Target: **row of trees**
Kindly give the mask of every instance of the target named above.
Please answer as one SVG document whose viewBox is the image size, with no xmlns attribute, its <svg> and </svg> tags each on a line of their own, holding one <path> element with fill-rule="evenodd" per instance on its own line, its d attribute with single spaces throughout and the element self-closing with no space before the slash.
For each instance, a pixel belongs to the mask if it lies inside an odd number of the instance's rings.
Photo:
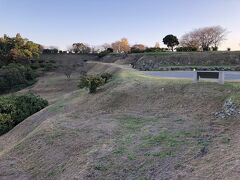
<svg viewBox="0 0 240 180">
<path fill-rule="evenodd" d="M 99 47 L 91 47 L 85 43 L 74 43 L 68 52 L 73 53 L 81 54 L 96 53 L 103 52 L 103 54 L 114 52 L 117 53 L 130 53 L 153 52 L 166 51 L 170 50 L 174 51 L 174 47 L 177 46 L 176 51 L 207 51 L 211 50 L 216 51 L 220 43 L 224 41 L 227 33 L 226 29 L 225 29 L 220 26 L 210 26 L 212 27 L 207 27 L 196 29 L 183 35 L 179 40 L 175 35 L 170 34 L 163 38 L 163 42 L 169 49 L 164 48 L 160 48 L 160 44 L 156 43 L 155 47 L 148 47 L 142 44 L 136 44 L 131 47 L 127 38 L 123 38 L 110 44 L 106 43 Z M 62 51 L 58 51 L 55 49 L 50 50 L 45 50 L 42 52 L 51 53 L 62 53 Z"/>
<path fill-rule="evenodd" d="M 8 63 L 12 62 L 16 60 L 23 59 L 30 59 L 34 57 L 38 57 L 42 50 L 43 49 L 41 45 L 38 44 L 28 40 L 29 39 L 24 38 L 19 34 L 18 34 L 14 37 L 10 37 L 6 35 L 5 35 L 2 37 L 0 37 L 0 60 L 4 61 Z"/>
<path fill-rule="evenodd" d="M 196 29 L 183 35 L 180 40 L 175 36 L 171 34 L 170 34 L 163 38 L 163 42 L 167 47 L 173 51 L 174 51 L 174 47 L 179 46 L 175 49 L 178 51 L 207 51 L 211 50 L 215 51 L 218 50 L 219 45 L 225 40 L 227 33 L 226 29 L 225 29 L 220 26 L 210 26 L 212 27 L 207 27 Z M 164 48 L 160 48 L 160 47 L 159 43 L 156 43 L 155 47 L 153 47 L 149 48 L 142 44 L 136 44 L 132 46 L 130 46 L 128 41 L 126 38 L 122 38 L 122 39 L 111 44 L 104 44 L 103 46 L 104 50 L 109 49 L 107 50 L 112 49 L 113 52 L 118 53 L 124 53 L 133 52 L 131 53 L 146 52 L 166 51 L 168 50 Z"/>
<path fill-rule="evenodd" d="M 179 46 L 175 49 L 178 51 L 207 51 L 211 50 L 216 51 L 221 43 L 225 40 L 227 33 L 226 29 L 225 29 L 220 26 L 210 26 L 212 27 L 207 27 L 196 29 L 183 35 L 180 40 L 175 36 L 171 34 L 163 38 L 163 42 L 167 47 L 173 51 L 175 46 Z M 67 51 L 60 51 L 56 48 L 45 49 L 40 45 L 22 37 L 19 33 L 14 37 L 10 37 L 6 35 L 0 38 L 0 59 L 3 59 L 7 61 L 12 62 L 17 59 L 30 59 L 36 57 L 38 57 L 40 53 L 49 54 L 63 53 L 67 53 Z M 80 54 L 98 53 L 102 51 L 106 52 L 125 53 L 151 52 L 162 51 L 166 51 L 166 49 L 160 47 L 159 43 L 156 43 L 155 47 L 149 48 L 142 44 L 137 44 L 130 46 L 127 38 L 122 38 L 122 39 L 112 43 L 111 45 L 106 43 L 99 47 L 91 47 L 85 43 L 73 43 L 72 47 L 68 51 L 68 52 Z"/>
<path fill-rule="evenodd" d="M 227 32 L 226 29 L 225 29 L 220 26 L 210 26 L 212 27 L 207 27 L 196 29 L 183 35 L 180 40 L 180 43 L 177 37 L 173 35 L 168 35 L 163 39 L 163 43 L 169 47 L 173 51 L 175 46 L 181 45 L 175 50 L 180 51 L 207 51 L 211 50 L 216 51 L 218 50 L 218 46 L 225 40 Z"/>
</svg>

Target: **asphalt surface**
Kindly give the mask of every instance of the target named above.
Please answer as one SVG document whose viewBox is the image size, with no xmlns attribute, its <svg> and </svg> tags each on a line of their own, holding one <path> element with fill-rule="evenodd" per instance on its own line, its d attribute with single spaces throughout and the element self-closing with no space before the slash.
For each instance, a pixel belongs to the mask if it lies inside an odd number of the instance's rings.
<svg viewBox="0 0 240 180">
<path fill-rule="evenodd" d="M 160 77 L 165 78 L 169 78 L 186 79 L 193 79 L 194 75 L 195 72 L 191 71 L 144 71 L 145 74 L 148 75 Z M 240 72 L 232 71 L 226 71 L 224 72 L 225 80 L 230 81 L 240 81 Z"/>
</svg>

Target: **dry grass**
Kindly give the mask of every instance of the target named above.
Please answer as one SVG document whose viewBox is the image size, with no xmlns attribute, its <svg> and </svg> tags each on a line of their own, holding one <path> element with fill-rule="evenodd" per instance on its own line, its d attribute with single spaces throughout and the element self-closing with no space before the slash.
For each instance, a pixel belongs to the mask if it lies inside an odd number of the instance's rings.
<svg viewBox="0 0 240 180">
<path fill-rule="evenodd" d="M 96 94 L 92 95 L 83 90 L 77 90 L 76 84 L 77 80 L 77 75 L 70 81 L 65 80 L 65 77 L 54 73 L 45 75 L 31 90 L 50 100 L 52 104 L 47 108 L 23 121 L 11 131 L 0 138 L 0 179 L 122 179 L 219 179 L 225 179 L 238 177 L 239 142 L 240 134 L 237 130 L 239 127 L 237 117 L 222 120 L 215 118 L 212 114 L 220 109 L 225 99 L 231 96 L 240 89 L 229 84 L 223 86 L 213 83 L 205 83 L 193 84 L 189 81 L 169 80 L 146 76 L 125 66 L 111 64 L 91 63 L 89 73 L 99 73 L 105 71 L 115 73 L 114 79 L 100 89 Z"/>
</svg>

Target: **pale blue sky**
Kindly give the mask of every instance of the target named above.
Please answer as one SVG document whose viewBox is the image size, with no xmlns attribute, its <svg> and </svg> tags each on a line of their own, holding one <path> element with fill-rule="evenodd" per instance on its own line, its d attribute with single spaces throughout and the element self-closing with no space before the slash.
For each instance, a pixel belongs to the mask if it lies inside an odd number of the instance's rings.
<svg viewBox="0 0 240 180">
<path fill-rule="evenodd" d="M 196 28 L 215 25 L 220 25 L 229 30 L 228 40 L 223 43 L 222 49 L 229 47 L 235 50 L 240 49 L 240 0 L 142 0 L 85 0 L 0 0 L 0 37 L 4 34 L 13 35 L 19 32 L 24 36 L 34 41 L 47 46 L 54 45 L 63 49 L 75 42 L 85 42 L 92 45 L 100 45 L 106 42 L 110 43 L 126 36 L 131 44 L 138 43 L 142 43 L 152 47 L 158 41 L 162 44 L 163 37 L 168 34 L 175 34 L 180 38 L 183 34 Z"/>
</svg>

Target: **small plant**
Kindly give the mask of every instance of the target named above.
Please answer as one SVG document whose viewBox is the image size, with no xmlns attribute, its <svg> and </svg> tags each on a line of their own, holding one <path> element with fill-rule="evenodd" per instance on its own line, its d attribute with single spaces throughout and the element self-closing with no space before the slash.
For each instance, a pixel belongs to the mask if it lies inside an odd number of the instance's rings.
<svg viewBox="0 0 240 180">
<path fill-rule="evenodd" d="M 76 69 L 77 68 L 73 65 L 69 64 L 70 65 L 65 64 L 63 65 L 61 65 L 59 69 L 67 78 L 69 80 L 70 79 L 72 74 Z"/>
<path fill-rule="evenodd" d="M 89 89 L 89 93 L 96 93 L 97 88 L 101 86 L 105 83 L 105 81 L 101 76 L 97 75 L 91 75 L 87 76 L 82 76 L 80 80 L 80 82 L 78 86 L 80 88 L 87 88 Z"/>
</svg>

